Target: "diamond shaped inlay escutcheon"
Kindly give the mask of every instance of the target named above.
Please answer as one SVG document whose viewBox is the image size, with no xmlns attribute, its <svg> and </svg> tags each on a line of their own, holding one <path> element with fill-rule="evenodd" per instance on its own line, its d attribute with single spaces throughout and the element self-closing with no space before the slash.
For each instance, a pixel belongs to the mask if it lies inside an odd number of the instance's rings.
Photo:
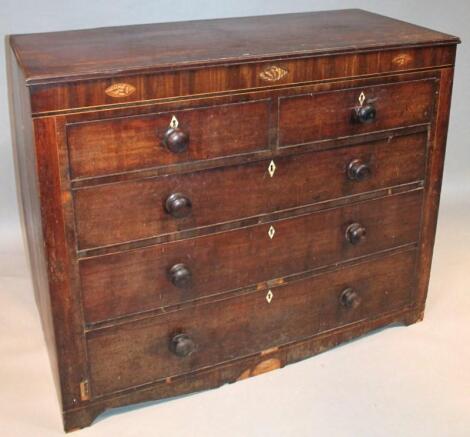
<svg viewBox="0 0 470 437">
<path fill-rule="evenodd" d="M 272 159 L 268 167 L 268 171 L 270 175 L 271 179 L 273 177 L 276 170 L 276 166 L 273 160 Z"/>
<path fill-rule="evenodd" d="M 174 129 L 176 129 L 178 127 L 179 123 L 178 119 L 173 114 L 173 116 L 170 122 L 170 127 Z"/>
<path fill-rule="evenodd" d="M 275 232 L 275 228 L 272 226 L 271 225 L 268 231 L 268 234 L 271 240 L 272 239 L 273 239 Z"/>
<path fill-rule="evenodd" d="M 271 290 L 268 290 L 268 293 L 266 295 L 266 301 L 269 303 L 271 303 L 272 300 L 274 295 L 273 294 Z"/>
<path fill-rule="evenodd" d="M 364 92 L 361 92 L 361 93 L 358 99 L 361 106 L 362 106 L 366 98 Z"/>
</svg>

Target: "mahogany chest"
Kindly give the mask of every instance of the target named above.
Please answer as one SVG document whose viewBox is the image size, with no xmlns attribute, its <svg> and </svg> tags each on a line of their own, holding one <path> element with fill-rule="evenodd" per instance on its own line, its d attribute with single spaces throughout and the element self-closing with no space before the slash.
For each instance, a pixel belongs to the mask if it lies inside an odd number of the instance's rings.
<svg viewBox="0 0 470 437">
<path fill-rule="evenodd" d="M 437 219 L 457 38 L 360 10 L 337 11 L 159 24 L 10 36 L 8 52 L 14 146 L 21 208 L 38 306 L 59 389 L 66 431 L 89 425 L 98 414 L 108 408 L 220 386 L 293 363 L 392 322 L 414 323 L 423 317 Z"/>
</svg>

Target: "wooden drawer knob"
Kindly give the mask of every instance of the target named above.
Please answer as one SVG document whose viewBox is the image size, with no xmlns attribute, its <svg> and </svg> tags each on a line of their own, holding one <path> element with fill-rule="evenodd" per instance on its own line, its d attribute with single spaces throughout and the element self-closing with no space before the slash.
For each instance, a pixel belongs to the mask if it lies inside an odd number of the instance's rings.
<svg viewBox="0 0 470 437">
<path fill-rule="evenodd" d="M 361 298 L 357 292 L 354 289 L 350 288 L 345 288 L 347 289 L 343 290 L 340 296 L 340 303 L 346 308 L 356 308 L 361 302 Z"/>
<path fill-rule="evenodd" d="M 173 193 L 166 199 L 165 204 L 165 208 L 166 212 L 170 214 L 176 218 L 182 218 L 187 216 L 191 213 L 192 203 L 190 199 L 186 196 L 180 193 Z"/>
<path fill-rule="evenodd" d="M 168 275 L 173 285 L 178 288 L 186 288 L 190 286 L 192 281 L 192 274 L 190 270 L 184 263 L 179 263 L 172 266 L 168 271 Z"/>
<path fill-rule="evenodd" d="M 360 159 L 353 159 L 349 164 L 347 168 L 347 174 L 349 179 L 356 181 L 361 181 L 367 179 L 371 175 L 371 171 L 369 166 Z"/>
<path fill-rule="evenodd" d="M 352 223 L 347 227 L 346 232 L 346 238 L 350 243 L 354 245 L 359 243 L 360 242 L 365 239 L 366 235 L 366 230 L 364 226 L 363 226 L 359 223 Z"/>
<path fill-rule="evenodd" d="M 366 105 L 355 107 L 353 111 L 353 121 L 357 122 L 358 123 L 369 123 L 375 120 L 376 118 L 377 113 L 375 107 L 371 104 L 366 104 Z"/>
<path fill-rule="evenodd" d="M 165 132 L 163 138 L 163 142 L 170 151 L 174 153 L 181 153 L 187 150 L 189 143 L 189 133 L 185 132 L 179 128 L 175 128 L 169 127 Z"/>
<path fill-rule="evenodd" d="M 181 333 L 174 336 L 171 340 L 170 345 L 170 349 L 176 356 L 180 357 L 184 357 L 188 356 L 193 353 L 196 349 L 195 343 L 191 337 L 185 333 Z"/>
</svg>

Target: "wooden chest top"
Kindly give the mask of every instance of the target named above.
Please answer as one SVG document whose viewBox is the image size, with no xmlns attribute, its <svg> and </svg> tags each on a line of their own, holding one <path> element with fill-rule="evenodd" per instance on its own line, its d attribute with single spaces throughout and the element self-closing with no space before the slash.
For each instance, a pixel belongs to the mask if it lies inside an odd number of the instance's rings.
<svg viewBox="0 0 470 437">
<path fill-rule="evenodd" d="M 31 84 L 76 79 L 93 78 L 170 69 L 264 60 L 281 57 L 321 55 L 339 52 L 355 52 L 360 50 L 385 49 L 407 46 L 424 46 L 454 43 L 458 41 L 455 37 L 358 9 L 209 20 L 141 25 L 25 35 L 17 35 L 12 38 L 12 44 L 25 73 L 26 80 Z"/>
</svg>

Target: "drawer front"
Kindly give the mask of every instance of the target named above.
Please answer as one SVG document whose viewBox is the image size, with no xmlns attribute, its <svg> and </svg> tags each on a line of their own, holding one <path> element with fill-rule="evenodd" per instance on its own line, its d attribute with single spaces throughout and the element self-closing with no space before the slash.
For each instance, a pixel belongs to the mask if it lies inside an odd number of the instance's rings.
<svg viewBox="0 0 470 437">
<path fill-rule="evenodd" d="M 368 87 L 287 97 L 280 98 L 279 133 L 279 142 L 281 146 L 286 146 L 367 133 L 429 122 L 432 112 L 436 86 L 436 79 L 423 80 L 393 84 L 372 86 Z M 367 115 L 371 116 L 371 107 L 375 112 L 375 118 L 365 121 Z M 359 108 L 363 110 L 361 114 L 365 119 L 356 115 Z M 361 93 L 365 99 L 361 105 Z"/>
<path fill-rule="evenodd" d="M 278 158 L 274 159 L 274 173 L 271 178 L 269 171 L 270 159 L 250 164 L 164 177 L 108 185 L 78 190 L 75 194 L 76 217 L 79 247 L 83 249 L 141 239 L 244 218 L 314 203 L 330 199 L 420 180 L 424 177 L 425 158 L 427 134 L 421 133 L 355 146 Z M 167 198 L 170 206 L 176 201 L 175 196 L 190 202 L 191 208 L 186 208 L 185 217 L 176 217 L 168 212 Z"/>
<path fill-rule="evenodd" d="M 277 287 L 271 288 L 272 298 L 267 300 L 267 290 L 261 290 L 245 295 L 170 313 L 148 320 L 90 333 L 88 340 L 88 353 L 90 365 L 92 391 L 95 396 L 150 382 L 158 379 L 185 373 L 236 358 L 256 353 L 327 330 L 362 320 L 373 318 L 383 313 L 402 308 L 408 304 L 414 283 L 415 252 L 409 251 Z"/>
<path fill-rule="evenodd" d="M 207 236 L 157 245 L 146 248 L 80 260 L 80 270 L 83 304 L 86 321 L 90 323 L 188 301 L 221 292 L 251 285 L 322 266 L 413 242 L 418 238 L 422 197 L 422 189 L 406 193 L 355 204 L 298 217 Z M 353 242 L 349 240 L 353 233 L 358 236 L 351 224 L 360 224 L 354 229 L 365 230 L 365 237 Z"/>
<path fill-rule="evenodd" d="M 251 102 L 228 104 L 202 108 L 194 108 L 148 115 L 72 124 L 67 126 L 67 136 L 72 177 L 77 178 L 105 175 L 146 168 L 233 155 L 260 150 L 268 148 L 269 113 L 270 103 L 269 99 Z M 169 132 L 170 124 L 175 128 Z"/>
</svg>

